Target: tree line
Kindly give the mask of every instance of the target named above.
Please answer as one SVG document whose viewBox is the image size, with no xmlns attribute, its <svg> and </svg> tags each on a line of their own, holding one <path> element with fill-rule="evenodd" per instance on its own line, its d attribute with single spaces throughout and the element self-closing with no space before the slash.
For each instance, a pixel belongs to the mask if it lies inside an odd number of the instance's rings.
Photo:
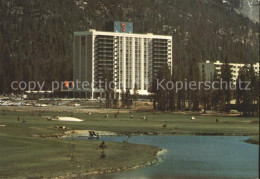
<svg viewBox="0 0 260 179">
<path fill-rule="evenodd" d="M 195 61 L 192 61 L 188 68 L 188 72 L 176 73 L 171 74 L 169 68 L 166 66 L 162 68 L 155 79 L 159 81 L 166 79 L 162 84 L 163 88 L 156 88 L 157 81 L 154 81 L 152 89 L 153 94 L 154 110 L 165 111 L 173 111 L 186 110 L 199 111 L 214 110 L 222 112 L 229 113 L 231 109 L 235 109 L 242 113 L 240 114 L 246 116 L 251 116 L 255 114 L 259 115 L 259 74 L 255 72 L 252 62 L 250 65 L 246 64 L 239 70 L 239 74 L 236 80 L 235 84 L 233 84 L 231 67 L 227 58 L 225 58 L 219 75 L 215 69 L 214 74 L 210 75 L 210 84 L 214 84 L 214 87 L 209 88 L 205 86 L 206 76 L 204 66 L 202 66 L 202 71 L 199 70 L 198 65 Z M 169 89 L 166 83 L 169 79 L 175 82 L 180 81 L 183 83 L 189 83 L 193 81 L 197 84 L 201 83 L 202 84 L 200 88 L 184 88 L 177 90 L 178 86 Z M 231 100 L 235 101 L 232 108 Z"/>
<path fill-rule="evenodd" d="M 153 110 L 164 111 L 185 111 L 185 110 L 202 112 L 206 113 L 207 110 L 212 110 L 224 113 L 229 113 L 232 109 L 237 110 L 244 116 L 251 116 L 259 114 L 259 74 L 255 72 L 254 65 L 245 63 L 245 65 L 239 69 L 239 74 L 234 84 L 232 77 L 232 70 L 227 57 L 225 57 L 224 62 L 221 66 L 220 72 L 215 70 L 213 74 L 210 74 L 210 79 L 207 79 L 204 64 L 200 70 L 195 59 L 190 63 L 187 70 L 182 72 L 176 73 L 178 71 L 178 67 L 174 68 L 173 72 L 171 72 L 170 67 L 166 65 L 161 67 L 155 76 L 150 88 L 149 91 L 152 94 L 145 98 L 153 101 Z M 138 95 L 138 90 L 136 84 L 132 94 L 128 88 L 125 92 L 122 88 L 120 95 L 116 95 L 115 90 L 107 89 L 105 92 L 106 107 L 109 108 L 113 107 L 126 108 L 136 107 L 136 102 L 139 98 L 143 99 L 143 96 Z M 107 74 L 104 79 L 108 81 L 112 79 L 111 74 Z M 190 84 L 197 84 L 192 88 Z M 210 85 L 205 85 L 207 81 Z M 202 84 L 199 88 L 198 84 Z"/>
</svg>

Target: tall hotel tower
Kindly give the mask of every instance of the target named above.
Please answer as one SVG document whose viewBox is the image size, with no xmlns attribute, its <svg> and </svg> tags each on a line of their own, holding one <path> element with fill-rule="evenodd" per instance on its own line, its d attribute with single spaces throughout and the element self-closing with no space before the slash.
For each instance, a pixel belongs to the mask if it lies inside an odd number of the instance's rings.
<svg viewBox="0 0 260 179">
<path fill-rule="evenodd" d="M 115 92 L 120 93 L 123 89 L 125 92 L 128 88 L 132 94 L 136 85 L 138 94 L 144 95 L 149 94 L 148 90 L 151 85 L 153 78 L 161 67 L 167 64 L 172 71 L 172 37 L 170 36 L 154 35 L 150 33 L 146 34 L 137 34 L 133 33 L 133 23 L 127 22 L 118 22 L 114 22 L 114 32 L 108 32 L 92 30 L 79 32 L 74 32 L 74 36 L 73 73 L 74 82 L 77 80 L 82 82 L 85 81 L 95 85 L 90 85 L 87 91 L 79 90 L 79 92 L 85 93 L 86 97 L 93 98 L 99 96 L 101 90 L 100 86 L 95 83 L 101 80 L 107 79 L 107 75 L 110 75 L 112 80 L 114 83 L 113 87 Z"/>
</svg>

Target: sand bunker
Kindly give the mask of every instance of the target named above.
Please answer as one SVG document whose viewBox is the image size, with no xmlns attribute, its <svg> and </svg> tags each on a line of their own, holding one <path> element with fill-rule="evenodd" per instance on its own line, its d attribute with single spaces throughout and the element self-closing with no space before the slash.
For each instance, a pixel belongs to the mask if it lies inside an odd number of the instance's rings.
<svg viewBox="0 0 260 179">
<path fill-rule="evenodd" d="M 77 118 L 71 117 L 58 117 L 58 120 L 61 121 L 75 122 L 80 122 L 84 120 L 82 120 Z"/>
</svg>

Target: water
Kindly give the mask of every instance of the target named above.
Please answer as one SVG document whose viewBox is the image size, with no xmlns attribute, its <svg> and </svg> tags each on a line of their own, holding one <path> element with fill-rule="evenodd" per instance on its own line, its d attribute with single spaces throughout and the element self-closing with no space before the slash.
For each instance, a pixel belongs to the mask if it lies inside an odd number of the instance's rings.
<svg viewBox="0 0 260 179">
<path fill-rule="evenodd" d="M 107 174 L 100 176 L 94 176 L 90 178 L 114 178 L 119 179 L 140 178 L 144 179 L 149 178 L 258 178 L 258 160 L 259 156 L 258 151 L 258 145 L 249 144 L 244 142 L 248 137 L 216 136 L 133 136 L 127 140 L 132 143 L 155 145 L 163 149 L 167 149 L 167 153 L 162 156 L 162 161 L 152 166 L 131 170 Z M 127 139 L 127 137 L 103 137 L 99 140 L 112 141 L 118 141 L 120 142 Z"/>
</svg>

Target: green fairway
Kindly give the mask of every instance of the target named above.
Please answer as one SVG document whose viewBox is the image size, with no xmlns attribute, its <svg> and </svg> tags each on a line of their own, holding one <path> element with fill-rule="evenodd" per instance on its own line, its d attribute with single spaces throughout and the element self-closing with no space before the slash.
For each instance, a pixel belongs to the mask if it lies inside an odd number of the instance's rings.
<svg viewBox="0 0 260 179">
<path fill-rule="evenodd" d="M 84 141 L 80 140 L 56 138 L 45 138 L 40 136 L 49 136 L 63 133 L 63 129 L 52 128 L 52 126 L 60 125 L 64 125 L 63 123 L 56 121 L 48 121 L 37 114 L 14 112 L 5 112 L 0 115 L 0 125 L 7 125 L 0 127 L 0 139 L 1 143 L 0 154 L 1 158 L 0 163 L 0 178 L 7 178 L 32 177 L 43 177 L 68 176 L 80 174 L 107 172 L 130 168 L 137 166 L 147 165 L 147 163 L 156 160 L 155 156 L 159 149 L 159 148 L 153 146 L 132 144 L 125 142 L 119 143 L 107 142 L 105 143 L 106 147 L 104 150 L 105 157 L 101 159 L 102 149 L 99 148 L 101 141 L 91 140 Z M 67 125 L 73 128 L 78 126 L 70 123 Z M 26 122 L 22 124 L 21 120 L 26 120 Z M 20 122 L 18 122 L 18 114 L 19 116 Z M 85 125 L 87 124 L 81 123 L 79 123 Z"/>
<path fill-rule="evenodd" d="M 108 118 L 105 118 L 105 114 L 101 113 L 97 113 L 89 115 L 82 113 L 66 113 L 44 112 L 7 112 L 9 111 L 0 113 L 0 123 L 7 126 L 1 128 L 1 133 L 12 133 L 12 135 L 35 136 L 33 135 L 47 136 L 63 134 L 64 130 L 55 129 L 55 126 L 63 126 L 67 127 L 71 130 L 84 129 L 116 132 L 120 134 L 164 134 L 168 135 L 175 134 L 185 134 L 189 135 L 193 134 L 208 135 L 257 135 L 259 127 L 259 119 L 256 117 L 251 118 L 237 117 L 225 117 L 203 116 L 195 116 L 196 120 L 190 120 L 192 116 L 191 115 L 187 115 L 175 113 L 132 113 L 134 119 L 130 119 L 130 113 L 120 113 L 116 119 L 113 114 L 108 114 Z M 81 122 L 47 121 L 48 116 L 67 116 L 74 117 L 84 120 Z M 146 116 L 147 120 L 140 119 L 142 116 Z M 26 123 L 21 123 L 22 119 L 26 121 Z M 17 121 L 19 115 L 20 122 Z M 164 123 L 167 127 L 162 127 Z M 219 122 L 215 122 L 217 118 Z"/>
<path fill-rule="evenodd" d="M 120 134 L 148 134 L 171 135 L 175 134 L 196 135 L 258 135 L 258 118 L 226 117 L 202 116 L 195 116 L 196 120 L 190 120 L 192 115 L 188 115 L 173 113 L 132 113 L 134 119 L 131 119 L 129 113 L 120 113 L 116 119 L 113 114 L 109 114 L 105 119 L 105 114 L 97 113 L 89 115 L 82 113 L 29 112 L 16 112 L 2 111 L 0 114 L 0 138 L 1 144 L 0 153 L 1 157 L 0 164 L 0 176 L 9 178 L 26 177 L 50 177 L 73 174 L 86 173 L 101 171 L 115 170 L 121 167 L 125 169 L 130 168 L 136 165 L 142 165 L 155 159 L 155 155 L 159 149 L 153 146 L 130 144 L 126 142 L 118 143 L 105 142 L 107 147 L 104 151 L 106 157 L 102 159 L 101 156 L 102 151 L 99 147 L 101 141 L 90 140 L 86 141 L 82 140 L 75 140 L 60 138 L 55 138 L 55 136 L 62 136 L 65 131 L 74 130 L 88 130 L 111 131 Z M 46 120 L 50 116 L 71 116 L 84 120 L 81 122 L 73 122 L 51 121 Z M 66 126 L 66 130 L 56 128 L 56 126 Z M 146 116 L 147 120 L 141 119 L 142 116 Z M 215 121 L 218 117 L 218 123 Z"/>
</svg>

